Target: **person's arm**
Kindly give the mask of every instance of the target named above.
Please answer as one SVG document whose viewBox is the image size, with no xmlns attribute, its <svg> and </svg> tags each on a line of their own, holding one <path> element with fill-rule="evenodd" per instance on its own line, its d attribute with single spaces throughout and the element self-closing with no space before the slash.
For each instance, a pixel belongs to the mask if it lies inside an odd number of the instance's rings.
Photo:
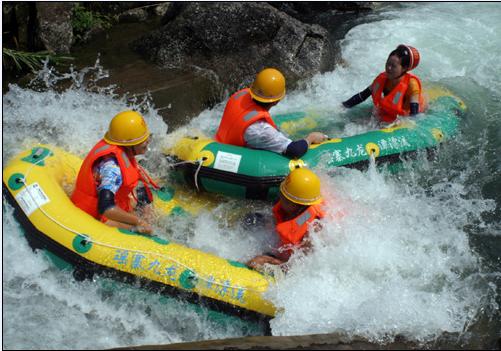
<svg viewBox="0 0 501 351">
<path fill-rule="evenodd" d="M 291 142 L 287 147 L 286 151 L 282 154 L 290 158 L 298 158 L 304 155 L 308 150 L 309 145 L 313 144 L 317 144 L 321 143 L 327 139 L 328 139 L 328 136 L 320 132 L 311 132 L 306 138 Z"/>
<path fill-rule="evenodd" d="M 301 140 L 294 141 L 288 144 L 287 149 L 282 153 L 287 157 L 288 157 L 292 159 L 298 158 L 304 155 L 308 150 L 309 145 L 310 143 L 305 139 L 299 139 Z"/>
<path fill-rule="evenodd" d="M 349 99 L 343 102 L 342 103 L 344 107 L 349 108 L 350 108 L 359 104 L 364 101 L 369 97 L 372 95 L 371 88 L 370 86 L 364 90 L 356 94 Z"/>
<path fill-rule="evenodd" d="M 410 115 L 413 116 L 419 113 L 419 99 L 420 91 L 418 82 L 413 78 L 411 78 L 409 82 L 408 92 L 410 97 Z"/>
<path fill-rule="evenodd" d="M 120 169 L 115 158 L 108 158 L 100 163 L 97 170 L 99 177 L 99 184 L 97 188 L 98 194 L 98 212 L 106 217 L 111 221 L 124 224 L 122 228 L 147 234 L 153 233 L 150 225 L 132 213 L 127 212 L 116 206 L 115 199 L 115 195 L 122 184 L 122 178 Z"/>
<path fill-rule="evenodd" d="M 114 194 L 109 190 L 101 190 L 99 193 L 99 199 L 98 204 L 99 212 L 110 220 L 121 223 L 126 224 L 123 228 L 132 231 L 136 231 L 140 233 L 147 234 L 152 234 L 152 229 L 150 225 L 135 215 L 131 213 L 127 212 L 123 210 L 119 207 L 115 205 Z M 107 208 L 104 211 L 103 208 Z"/>
<path fill-rule="evenodd" d="M 249 126 L 244 133 L 244 139 L 248 147 L 256 149 L 262 149 L 278 153 L 280 154 L 284 152 L 292 141 L 282 133 L 266 122 L 262 121 L 257 121 Z"/>
<path fill-rule="evenodd" d="M 283 154 L 290 158 L 298 158 L 304 155 L 307 151 L 310 144 L 317 144 L 323 142 L 328 138 L 325 134 L 318 132 L 312 132 L 304 139 L 293 141 L 285 136 L 285 135 L 266 122 L 258 121 L 247 128 L 244 135 L 244 139 L 246 142 L 248 147 L 267 150 Z"/>
<path fill-rule="evenodd" d="M 263 265 L 265 264 L 278 265 L 285 263 L 285 262 L 277 258 L 266 255 L 261 255 L 255 257 L 247 262 L 246 265 L 251 268 L 255 270 L 261 270 Z"/>
</svg>

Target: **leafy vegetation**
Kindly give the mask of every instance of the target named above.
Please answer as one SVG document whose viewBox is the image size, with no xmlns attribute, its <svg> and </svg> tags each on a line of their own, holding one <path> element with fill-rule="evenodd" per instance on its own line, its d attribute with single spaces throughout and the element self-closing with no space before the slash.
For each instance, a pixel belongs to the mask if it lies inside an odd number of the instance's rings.
<svg viewBox="0 0 501 351">
<path fill-rule="evenodd" d="M 33 52 L 27 52 L 10 49 L 6 48 L 2 48 L 3 62 L 4 67 L 6 67 L 10 64 L 12 64 L 19 70 L 23 70 L 24 68 L 28 68 L 33 71 L 42 67 L 43 63 L 47 58 L 51 61 L 55 63 L 59 63 L 63 60 L 72 60 L 72 57 L 63 56 L 59 56 L 51 54 L 47 51 Z"/>
<path fill-rule="evenodd" d="M 72 23 L 73 33 L 77 41 L 82 40 L 87 32 L 88 32 L 94 28 L 101 28 L 106 29 L 111 27 L 111 23 L 112 21 L 111 17 L 93 12 L 78 4 L 73 10 Z"/>
</svg>

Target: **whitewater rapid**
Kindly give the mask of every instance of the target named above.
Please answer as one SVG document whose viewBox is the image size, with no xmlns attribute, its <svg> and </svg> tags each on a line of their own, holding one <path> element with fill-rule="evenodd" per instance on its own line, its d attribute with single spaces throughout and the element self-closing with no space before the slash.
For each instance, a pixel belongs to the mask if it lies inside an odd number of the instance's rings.
<svg viewBox="0 0 501 351">
<path fill-rule="evenodd" d="M 468 107 L 460 136 L 440 149 L 440 160 L 405 164 L 406 171 L 397 175 L 372 167 L 367 171 L 339 168 L 334 171 L 318 170 L 331 210 L 346 213 L 341 219 L 328 219 L 324 228 L 314 239 L 314 250 L 309 256 L 294 255 L 290 271 L 266 295 L 281 311 L 271 322 L 272 335 L 293 335 L 340 332 L 348 336 L 361 336 L 376 342 L 392 341 L 398 334 L 419 341 L 430 341 L 446 332 L 466 335 L 481 318 L 498 324 L 496 300 L 500 278 L 499 268 L 476 242 L 501 234 L 499 220 L 491 217 L 500 194 L 485 193 L 486 187 L 498 178 L 501 162 L 499 155 L 501 108 L 501 45 L 501 3 L 405 3 L 398 6 L 387 4 L 369 16 L 368 22 L 353 27 L 341 42 L 342 62 L 335 69 L 304 82 L 301 89 L 289 92 L 284 100 L 272 110 L 272 114 L 303 110 L 329 111 L 329 117 L 342 124 L 340 135 L 352 135 L 369 128 L 349 119 L 339 103 L 365 88 L 383 68 L 388 53 L 402 42 L 417 47 L 421 53 L 421 63 L 415 72 L 422 80 L 446 86 L 463 99 Z M 12 215 L 12 208 L 3 202 L 3 348 L 8 349 L 91 349 L 143 344 L 169 343 L 262 334 L 263 330 L 254 325 L 234 319 L 225 319 L 177 300 L 164 298 L 126 286 L 116 287 L 112 281 L 75 282 L 69 272 L 60 272 L 42 253 L 34 254 L 23 237 L 22 230 Z M 114 95 L 113 87 L 99 88 L 87 77 L 92 76 L 97 81 L 108 75 L 106 68 L 97 63 L 94 67 L 64 75 L 45 69 L 39 72 L 40 91 L 12 85 L 3 97 L 3 165 L 13 155 L 37 142 L 55 144 L 83 156 L 105 132 L 112 116 L 125 109 L 140 109 L 155 134 L 147 163 L 158 177 L 168 172 L 161 160 L 160 151 L 185 130 L 197 129 L 209 134 L 217 127 L 224 103 L 203 112 L 178 131 L 170 131 L 149 99 Z M 273 239 L 270 231 L 254 233 L 243 232 L 233 217 L 236 209 L 269 211 L 272 205 L 260 202 L 243 204 L 237 200 L 226 200 L 191 220 L 161 222 L 162 235 L 230 259 L 243 261 L 265 250 Z M 56 80 L 72 81 L 72 86 L 62 91 L 53 87 Z M 484 332 L 493 337 L 496 332 L 488 328 Z"/>
</svg>

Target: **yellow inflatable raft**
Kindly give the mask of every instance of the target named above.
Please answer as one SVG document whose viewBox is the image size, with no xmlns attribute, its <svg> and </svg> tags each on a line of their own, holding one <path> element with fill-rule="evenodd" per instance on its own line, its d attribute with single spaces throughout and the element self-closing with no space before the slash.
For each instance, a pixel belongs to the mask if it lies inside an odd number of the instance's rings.
<svg viewBox="0 0 501 351">
<path fill-rule="evenodd" d="M 44 249 L 58 260 L 71 266 L 77 279 L 83 279 L 95 273 L 102 274 L 140 285 L 171 295 L 179 295 L 188 301 L 208 306 L 216 310 L 247 317 L 267 320 L 275 314 L 275 307 L 263 298 L 263 294 L 274 282 L 272 278 L 250 269 L 241 263 L 229 260 L 181 245 L 156 236 L 149 236 L 107 226 L 73 205 L 69 197 L 82 160 L 74 155 L 52 146 L 39 145 L 13 158 L 3 170 L 3 185 L 4 195 L 15 208 L 15 216 L 23 226 L 30 245 L 35 249 Z M 189 211 L 196 210 L 193 199 L 186 198 L 184 202 L 170 192 L 163 190 L 155 192 L 154 206 L 167 215 L 182 209 Z"/>
</svg>

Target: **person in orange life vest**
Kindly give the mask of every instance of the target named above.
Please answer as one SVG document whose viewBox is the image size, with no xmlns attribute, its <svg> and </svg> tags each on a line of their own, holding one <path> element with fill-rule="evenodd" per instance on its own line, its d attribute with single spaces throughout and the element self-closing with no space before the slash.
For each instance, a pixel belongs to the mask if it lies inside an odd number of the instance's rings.
<svg viewBox="0 0 501 351">
<path fill-rule="evenodd" d="M 152 234 L 152 226 L 134 213 L 134 208 L 138 209 L 152 201 L 152 194 L 149 187 L 159 188 L 135 159 L 135 156 L 143 154 L 147 151 L 150 133 L 144 119 L 137 111 L 125 111 L 116 115 L 111 121 L 108 130 L 103 139 L 96 144 L 85 158 L 79 172 L 74 190 L 71 199 L 75 205 L 92 216 L 108 225 L 145 234 Z M 140 180 L 145 188 L 136 188 Z"/>
<path fill-rule="evenodd" d="M 307 250 L 310 250 L 310 243 L 307 239 L 312 222 L 314 227 L 315 231 L 321 229 L 320 223 L 315 220 L 324 218 L 326 214 L 323 208 L 324 201 L 320 189 L 320 181 L 316 174 L 310 170 L 305 168 L 297 168 L 290 173 L 280 185 L 280 198 L 273 208 L 273 213 L 276 223 L 275 229 L 280 239 L 280 244 L 275 254 L 270 254 L 255 257 L 246 263 L 250 268 L 258 269 L 264 264 L 280 265 L 287 262 L 293 251 L 293 247 L 300 247 Z"/>
<path fill-rule="evenodd" d="M 259 72 L 250 88 L 246 88 L 236 92 L 228 100 L 219 126 L 215 136 L 216 141 L 227 144 L 267 150 L 282 154 L 291 158 L 298 158 L 306 153 L 310 144 L 320 143 L 328 139 L 325 134 L 318 132 L 313 132 L 303 139 L 293 141 L 278 130 L 269 113 L 270 108 L 276 105 L 285 95 L 285 79 L 281 72 L 273 68 L 267 68 Z"/>
<path fill-rule="evenodd" d="M 420 59 L 420 55 L 417 49 L 410 46 L 401 44 L 394 50 L 390 54 L 386 62 L 385 68 L 385 72 L 380 73 L 369 87 L 342 103 L 344 107 L 350 108 L 364 101 L 371 95 L 375 106 L 374 113 L 381 122 L 390 123 L 394 122 L 398 116 L 413 116 L 424 111 L 426 108 L 420 78 L 408 72 L 418 66 Z"/>
</svg>

